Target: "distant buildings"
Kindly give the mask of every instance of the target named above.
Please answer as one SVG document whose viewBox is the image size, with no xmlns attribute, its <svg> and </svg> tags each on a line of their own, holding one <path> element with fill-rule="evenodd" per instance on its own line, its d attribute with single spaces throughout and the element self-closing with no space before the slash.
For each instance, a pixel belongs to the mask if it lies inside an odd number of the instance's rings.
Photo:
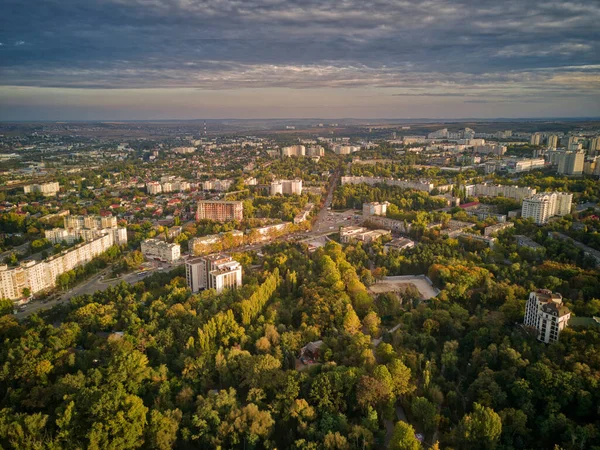
<svg viewBox="0 0 600 450">
<path fill-rule="evenodd" d="M 306 152 L 306 150 L 305 146 L 301 145 L 293 145 L 295 146 L 291 146 L 283 147 L 281 150 L 281 154 L 283 157 L 287 157 L 296 156 L 296 157 L 305 156 Z"/>
<path fill-rule="evenodd" d="M 189 259 L 185 262 L 187 283 L 193 293 L 206 289 L 214 289 L 219 293 L 228 288 L 233 289 L 242 286 L 242 268 L 240 263 L 225 255 L 219 254 L 214 254 L 203 257 Z"/>
<path fill-rule="evenodd" d="M 547 343 L 552 343 L 558 341 L 560 333 L 568 324 L 570 316 L 570 311 L 567 307 L 563 305 L 563 300 L 561 295 L 557 293 L 552 293 L 550 290 L 541 289 L 530 293 L 529 298 L 526 304 L 526 309 L 524 319 L 524 325 L 537 329 L 538 335 L 538 340 Z"/>
<path fill-rule="evenodd" d="M 58 182 L 51 182 L 49 183 L 28 185 L 24 186 L 24 194 L 33 193 L 40 193 L 45 196 L 52 196 L 57 194 L 60 190 L 60 186 Z"/>
<path fill-rule="evenodd" d="M 374 215 L 381 216 L 386 216 L 387 207 L 390 203 L 386 201 L 381 203 L 377 202 L 363 203 L 363 217 L 366 217 Z"/>
<path fill-rule="evenodd" d="M 154 182 L 150 182 L 146 183 L 146 189 L 148 194 L 153 195 L 158 195 L 156 194 L 162 193 L 162 186 L 159 182 L 153 181 Z"/>
<path fill-rule="evenodd" d="M 498 145 L 486 144 L 488 145 L 477 146 L 473 147 L 473 152 L 481 154 L 491 154 L 499 156 L 503 156 L 507 151 L 507 147 L 502 145 Z"/>
<path fill-rule="evenodd" d="M 444 192 L 452 189 L 453 185 L 436 186 L 429 181 L 425 180 L 415 181 L 403 180 L 391 178 L 358 176 L 342 176 L 341 181 L 342 185 L 347 184 L 360 184 L 362 183 L 370 185 L 382 184 L 400 187 L 406 189 L 412 189 L 421 191 L 430 192 L 434 189 L 436 189 L 441 192 Z"/>
<path fill-rule="evenodd" d="M 324 156 L 325 152 L 324 148 L 322 146 L 314 145 L 309 147 L 306 151 L 306 155 L 310 157 L 320 157 Z"/>
<path fill-rule="evenodd" d="M 141 242 L 141 253 L 148 259 L 158 260 L 168 262 L 172 262 L 177 261 L 180 257 L 181 253 L 180 244 L 170 243 L 156 239 L 148 239 Z"/>
<path fill-rule="evenodd" d="M 44 231 L 45 238 L 54 244 L 65 242 L 69 245 L 71 245 L 81 239 L 85 242 L 91 241 L 105 234 L 112 234 L 115 245 L 123 245 L 127 244 L 127 229 L 124 227 L 113 227 L 111 228 L 92 229 L 72 228 L 67 229 L 63 228 L 56 228 Z"/>
<path fill-rule="evenodd" d="M 216 179 L 211 180 L 202 181 L 202 189 L 206 191 L 211 191 L 224 192 L 228 191 L 233 184 L 235 180 L 227 179 L 220 180 Z"/>
<path fill-rule="evenodd" d="M 569 193 L 557 192 L 544 192 L 532 196 L 523 200 L 522 213 L 522 218 L 532 218 L 536 224 L 546 224 L 550 218 L 554 216 L 563 216 L 570 213 L 571 209 L 573 195 Z"/>
<path fill-rule="evenodd" d="M 357 146 L 337 144 L 333 146 L 333 150 L 335 154 L 342 155 L 346 155 L 351 154 L 355 152 L 360 151 L 361 148 L 358 146 Z"/>
<path fill-rule="evenodd" d="M 202 200 L 198 202 L 196 220 L 201 220 L 206 219 L 220 222 L 235 221 L 239 221 L 243 220 L 243 203 L 240 201 L 224 201 Z"/>
<path fill-rule="evenodd" d="M 542 137 L 541 133 L 535 133 L 531 135 L 530 142 L 531 145 L 541 145 Z"/>
<path fill-rule="evenodd" d="M 193 153 L 197 150 L 196 149 L 195 147 L 176 147 L 171 149 L 171 152 L 178 154 L 188 154 Z"/>
<path fill-rule="evenodd" d="M 270 189 L 270 196 L 279 195 L 301 195 L 302 193 L 303 183 L 301 179 L 295 179 L 293 180 L 275 180 L 271 182 Z"/>
<path fill-rule="evenodd" d="M 430 133 L 427 136 L 428 139 L 443 139 L 448 137 L 448 128 L 444 128 Z"/>
<path fill-rule="evenodd" d="M 547 147 L 552 149 L 556 149 L 558 147 L 559 141 L 559 137 L 556 135 L 549 135 L 547 139 Z"/>
</svg>

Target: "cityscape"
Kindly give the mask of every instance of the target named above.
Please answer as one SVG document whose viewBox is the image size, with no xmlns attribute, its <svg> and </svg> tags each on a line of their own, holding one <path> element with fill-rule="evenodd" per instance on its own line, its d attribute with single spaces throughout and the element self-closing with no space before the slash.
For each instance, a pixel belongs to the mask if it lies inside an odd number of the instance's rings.
<svg viewBox="0 0 600 450">
<path fill-rule="evenodd" d="M 458 2 L 312 1 L 67 1 L 34 5 L 6 0 L 0 30 L 0 440 L 0 449 L 158 449 L 459 450 L 600 449 L 600 31 L 600 6 L 590 1 Z"/>
</svg>

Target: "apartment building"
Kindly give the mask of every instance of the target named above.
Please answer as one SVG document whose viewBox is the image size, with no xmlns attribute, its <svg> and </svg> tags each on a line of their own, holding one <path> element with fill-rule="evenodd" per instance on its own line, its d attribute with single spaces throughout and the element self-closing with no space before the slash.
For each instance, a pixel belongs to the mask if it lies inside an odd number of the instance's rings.
<svg viewBox="0 0 600 450">
<path fill-rule="evenodd" d="M 148 194 L 152 195 L 156 195 L 162 193 L 162 185 L 158 182 L 149 182 L 147 183 L 146 184 L 146 189 Z"/>
<path fill-rule="evenodd" d="M 81 239 L 85 242 L 91 241 L 102 235 L 109 233 L 113 235 L 114 243 L 117 245 L 122 245 L 127 244 L 127 229 L 124 227 L 115 227 L 113 228 L 92 229 L 72 228 L 67 229 L 61 228 L 55 228 L 44 232 L 46 239 L 55 244 L 66 242 L 69 246 Z"/>
<path fill-rule="evenodd" d="M 585 152 L 581 151 L 568 151 L 560 154 L 558 158 L 558 166 L 557 173 L 563 175 L 580 175 L 583 173 L 585 156 Z"/>
<path fill-rule="evenodd" d="M 558 341 L 560 333 L 568 324 L 570 317 L 570 311 L 567 307 L 563 305 L 563 300 L 561 295 L 557 293 L 553 293 L 549 290 L 544 289 L 540 289 L 530 293 L 529 298 L 526 304 L 526 309 L 524 317 L 524 325 L 537 329 L 538 333 L 538 340 L 547 343 L 552 343 Z"/>
<path fill-rule="evenodd" d="M 24 194 L 33 193 L 40 193 L 45 196 L 51 196 L 55 195 L 60 191 L 60 187 L 58 182 L 51 182 L 49 183 L 28 185 L 24 186 Z"/>
<path fill-rule="evenodd" d="M 305 156 L 306 152 L 306 150 L 305 146 L 301 145 L 293 145 L 295 146 L 291 146 L 283 147 L 281 150 L 281 154 L 283 157 L 300 156 Z"/>
<path fill-rule="evenodd" d="M 23 296 L 23 289 L 28 288 L 34 294 L 55 287 L 57 276 L 88 263 L 114 245 L 113 234 L 107 233 L 89 242 L 79 244 L 72 248 L 50 257 L 42 261 L 23 261 L 20 266 L 15 268 L 10 268 L 5 265 L 0 265 L 0 298 L 7 298 L 15 301 Z"/>
<path fill-rule="evenodd" d="M 151 259 L 169 262 L 177 261 L 181 255 L 181 249 L 179 244 L 173 243 L 169 243 L 156 239 L 148 239 L 141 242 L 141 252 L 147 259 Z"/>
<path fill-rule="evenodd" d="M 363 203 L 363 217 L 368 217 L 374 215 L 381 216 L 385 216 L 387 211 L 387 207 L 388 207 L 390 203 L 386 201 L 382 202 L 377 202 Z"/>
<path fill-rule="evenodd" d="M 235 180 L 227 179 L 220 180 L 216 179 L 208 180 L 202 182 L 202 189 L 206 191 L 211 191 L 224 192 L 228 191 L 233 184 Z"/>
<path fill-rule="evenodd" d="M 86 215 L 88 216 L 78 215 L 69 215 L 64 217 L 64 228 L 67 229 L 94 229 L 113 228 L 117 226 L 117 218 L 114 216 Z"/>
<path fill-rule="evenodd" d="M 271 182 L 270 189 L 270 196 L 281 195 L 302 195 L 303 183 L 301 179 L 295 179 L 293 180 L 275 180 Z"/>
<path fill-rule="evenodd" d="M 230 257 L 222 254 L 214 254 L 202 257 L 189 259 L 185 262 L 187 283 L 193 293 L 206 289 L 214 289 L 219 293 L 226 289 L 233 289 L 242 286 L 242 268 L 241 264 Z"/>
<path fill-rule="evenodd" d="M 342 155 L 346 155 L 351 154 L 355 152 L 360 151 L 361 148 L 359 146 L 345 145 L 337 144 L 333 146 L 333 150 L 335 154 Z"/>
<path fill-rule="evenodd" d="M 570 213 L 572 204 L 572 199 L 573 195 L 569 193 L 557 192 L 544 192 L 532 196 L 523 200 L 522 213 L 522 218 L 532 218 L 536 224 L 546 224 L 550 218 L 554 216 L 563 216 Z"/>
<path fill-rule="evenodd" d="M 240 201 L 222 201 L 202 200 L 198 202 L 196 220 L 208 219 L 220 222 L 234 221 L 239 221 L 243 220 L 243 203 Z"/>
<path fill-rule="evenodd" d="M 323 147 L 316 145 L 312 145 L 314 146 L 309 146 L 306 151 L 306 155 L 310 157 L 321 157 L 325 155 L 325 151 Z"/>
<path fill-rule="evenodd" d="M 537 189 L 526 187 L 499 185 L 482 183 L 480 184 L 469 185 L 465 187 L 466 194 L 467 196 L 486 197 L 502 197 L 511 198 L 520 201 L 535 194 Z"/>
<path fill-rule="evenodd" d="M 428 180 L 413 181 L 390 178 L 378 177 L 356 176 L 345 176 L 341 177 L 341 184 L 361 184 L 363 183 L 369 185 L 383 184 L 388 185 L 395 186 L 406 189 L 411 189 L 428 192 L 431 192 L 436 186 Z M 437 190 L 446 190 L 445 186 L 441 187 L 437 186 Z"/>
<path fill-rule="evenodd" d="M 188 244 L 190 253 L 194 255 L 199 255 L 212 252 L 217 251 L 217 249 L 228 248 L 231 246 L 241 245 L 243 243 L 244 233 L 238 230 L 233 230 L 228 232 L 198 237 L 190 239 Z"/>
</svg>

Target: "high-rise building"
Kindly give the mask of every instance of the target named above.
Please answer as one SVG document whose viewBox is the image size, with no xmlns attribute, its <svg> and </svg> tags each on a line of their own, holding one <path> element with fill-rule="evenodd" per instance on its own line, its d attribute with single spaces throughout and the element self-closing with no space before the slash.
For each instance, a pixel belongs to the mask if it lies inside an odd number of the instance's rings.
<svg viewBox="0 0 600 450">
<path fill-rule="evenodd" d="M 301 145 L 293 145 L 295 146 L 291 146 L 283 147 L 281 150 L 281 155 L 285 157 L 296 156 L 305 156 L 305 146 Z"/>
<path fill-rule="evenodd" d="M 559 143 L 559 139 L 557 135 L 550 135 L 549 137 L 548 135 L 547 144 L 548 148 L 555 149 L 557 148 Z"/>
<path fill-rule="evenodd" d="M 427 136 L 428 139 L 438 139 L 447 138 L 448 136 L 448 128 L 444 128 L 430 133 Z"/>
<path fill-rule="evenodd" d="M 275 180 L 271 183 L 270 188 L 270 195 L 273 196 L 278 194 L 295 195 L 302 195 L 302 179 L 295 179 L 293 180 Z"/>
<path fill-rule="evenodd" d="M 592 154 L 592 155 L 598 152 L 600 152 L 600 137 L 596 137 L 590 140 L 589 149 L 590 154 Z"/>
<path fill-rule="evenodd" d="M 524 319 L 524 325 L 537 329 L 538 334 L 537 339 L 546 343 L 552 343 L 558 341 L 560 333 L 568 324 L 570 316 L 570 311 L 567 307 L 563 305 L 563 300 L 561 295 L 557 293 L 553 293 L 549 290 L 541 289 L 530 293 L 529 298 L 526 304 L 526 309 Z"/>
<path fill-rule="evenodd" d="M 347 155 L 361 150 L 359 146 L 345 145 L 337 144 L 332 147 L 334 148 L 333 149 L 334 153 L 341 155 Z"/>
<path fill-rule="evenodd" d="M 324 156 L 325 152 L 324 148 L 322 146 L 314 145 L 307 148 L 306 155 L 311 157 L 320 156 Z"/>
<path fill-rule="evenodd" d="M 60 191 L 60 187 L 58 182 L 51 182 L 49 183 L 28 185 L 24 186 L 24 194 L 31 193 L 40 193 L 46 196 L 51 196 L 55 195 Z"/>
<path fill-rule="evenodd" d="M 241 264 L 230 257 L 222 254 L 214 254 L 202 257 L 189 259 L 185 262 L 186 270 L 186 279 L 189 287 L 194 293 L 204 289 L 214 289 L 219 293 L 228 288 L 234 289 L 242 285 L 242 268 Z"/>
<path fill-rule="evenodd" d="M 558 168 L 557 173 L 564 175 L 580 175 L 583 173 L 585 154 L 583 151 L 568 151 L 563 153 L 559 156 L 558 163 Z"/>
<path fill-rule="evenodd" d="M 198 202 L 196 220 L 208 219 L 220 222 L 234 221 L 239 221 L 243 220 L 243 203 L 240 201 L 222 201 L 202 200 Z"/>
<path fill-rule="evenodd" d="M 540 145 L 542 136 L 541 133 L 533 133 L 531 136 L 530 140 L 530 144 L 533 145 Z"/>
<path fill-rule="evenodd" d="M 523 200 L 522 213 L 522 218 L 532 218 L 536 224 L 543 224 L 548 222 L 549 218 L 556 216 L 563 216 L 570 213 L 572 204 L 572 199 L 573 195 L 569 193 L 559 192 L 544 192 L 532 196 Z"/>
</svg>

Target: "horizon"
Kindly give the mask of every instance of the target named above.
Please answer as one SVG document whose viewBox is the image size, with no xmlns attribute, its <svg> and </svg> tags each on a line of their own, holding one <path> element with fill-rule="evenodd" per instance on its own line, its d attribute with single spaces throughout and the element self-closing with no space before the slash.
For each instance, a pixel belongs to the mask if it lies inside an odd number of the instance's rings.
<svg viewBox="0 0 600 450">
<path fill-rule="evenodd" d="M 600 116 L 600 5 L 596 2 L 559 0 L 549 3 L 542 0 L 496 2 L 492 0 L 434 0 L 417 4 L 385 0 L 309 1 L 286 0 L 208 1 L 93 0 L 84 4 L 75 0 L 35 4 L 25 1 L 5 0 L 7 8 L 0 20 L 0 121 L 73 120 L 186 120 L 194 118 L 308 117 L 377 119 L 383 117 L 414 118 L 523 118 Z"/>
</svg>

